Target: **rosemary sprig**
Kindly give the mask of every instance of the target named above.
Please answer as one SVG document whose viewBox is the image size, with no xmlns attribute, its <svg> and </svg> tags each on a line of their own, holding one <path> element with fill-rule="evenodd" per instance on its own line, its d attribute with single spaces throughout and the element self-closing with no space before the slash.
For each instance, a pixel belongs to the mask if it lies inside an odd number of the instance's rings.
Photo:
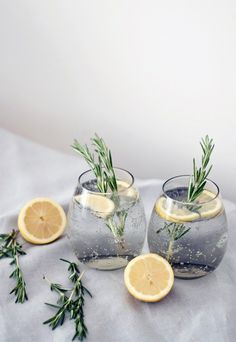
<svg viewBox="0 0 236 342">
<path fill-rule="evenodd" d="M 212 165 L 208 168 L 209 161 L 214 148 L 213 139 L 210 139 L 208 135 L 206 135 L 205 138 L 202 138 L 200 144 L 203 152 L 201 162 L 201 167 L 197 169 L 195 158 L 193 160 L 193 174 L 191 178 L 190 179 L 187 198 L 188 202 L 194 202 L 197 198 L 203 191 L 206 183 L 206 180 L 212 168 Z"/>
<path fill-rule="evenodd" d="M 87 162 L 93 171 L 96 178 L 97 186 L 98 190 L 102 193 L 112 192 L 112 201 L 113 199 L 117 208 L 119 207 L 119 199 L 117 195 L 118 185 L 117 187 L 117 182 L 112 160 L 111 152 L 107 146 L 102 138 L 95 134 L 94 138 L 90 139 L 94 148 L 94 152 L 96 153 L 96 158 L 94 153 L 90 151 L 87 145 L 81 145 L 75 138 L 72 148 L 82 156 Z M 117 217 L 115 221 L 115 215 L 109 216 L 106 220 L 106 225 L 112 233 L 116 240 L 120 242 L 122 236 L 124 232 L 127 215 L 127 211 L 121 211 L 119 214 L 117 210 L 116 215 Z"/>
<path fill-rule="evenodd" d="M 83 286 L 81 279 L 84 273 L 80 273 L 79 269 L 77 264 L 64 259 L 59 259 L 69 264 L 68 270 L 69 272 L 69 278 L 73 284 L 73 286 L 71 289 L 65 288 L 60 284 L 52 283 L 45 277 L 44 278 L 49 282 L 51 291 L 55 291 L 59 296 L 56 304 L 46 303 L 45 304 L 52 307 L 57 309 L 57 313 L 42 324 L 48 324 L 54 331 L 58 326 L 63 324 L 67 314 L 71 320 L 74 320 L 75 326 L 75 333 L 72 339 L 73 340 L 77 339 L 82 342 L 84 338 L 86 338 L 88 331 L 86 326 L 84 322 L 84 314 L 83 310 L 84 302 L 84 294 L 87 293 L 91 297 L 92 297 L 91 293 Z"/>
<path fill-rule="evenodd" d="M 97 187 L 100 192 L 105 193 L 109 190 L 113 192 L 118 190 L 112 159 L 111 152 L 106 145 L 103 139 L 96 134 L 95 133 L 95 137 L 91 139 L 92 144 L 95 148 L 96 156 L 98 158 L 95 158 L 94 153 L 91 152 L 86 144 L 83 146 L 75 139 L 71 147 L 83 157 L 89 165 L 93 171 L 95 175 L 97 182 Z"/>
<path fill-rule="evenodd" d="M 109 188 L 113 192 L 118 190 L 117 183 L 112 160 L 111 152 L 106 145 L 103 139 L 101 138 L 96 134 L 95 133 L 95 137 L 91 139 L 94 146 L 99 159 L 99 163 L 105 171 L 104 170 L 105 175 L 105 179 Z"/>
<path fill-rule="evenodd" d="M 0 258 L 11 258 L 12 260 L 9 264 L 16 267 L 10 275 L 10 278 L 14 278 L 16 280 L 16 284 L 10 293 L 10 294 L 14 293 L 16 298 L 14 303 L 24 303 L 28 298 L 26 291 L 26 284 L 24 280 L 23 273 L 20 267 L 19 262 L 19 256 L 27 254 L 23 250 L 21 245 L 17 242 L 17 236 L 18 232 L 13 229 L 11 233 L 7 234 L 0 234 Z"/>
<path fill-rule="evenodd" d="M 181 223 L 169 222 L 171 223 L 165 222 L 163 227 L 160 229 L 156 231 L 156 233 L 160 233 L 162 231 L 166 230 L 169 237 L 169 241 L 166 255 L 166 259 L 170 262 L 173 254 L 173 248 L 174 242 L 178 240 L 186 234 L 191 228 L 192 227 L 187 227 L 183 224 Z"/>
<path fill-rule="evenodd" d="M 111 231 L 118 242 L 120 242 L 120 240 L 124 233 L 126 219 L 127 219 L 128 212 L 124 210 L 116 213 L 119 221 L 118 225 L 114 220 L 114 216 L 108 217 L 106 225 Z"/>
<path fill-rule="evenodd" d="M 189 227 L 186 228 L 185 224 L 172 222 L 169 223 L 165 222 L 163 227 L 160 229 L 156 231 L 156 233 L 160 233 L 162 231 L 166 230 L 168 234 L 170 240 L 176 241 L 177 240 L 184 236 L 191 228 Z"/>
</svg>

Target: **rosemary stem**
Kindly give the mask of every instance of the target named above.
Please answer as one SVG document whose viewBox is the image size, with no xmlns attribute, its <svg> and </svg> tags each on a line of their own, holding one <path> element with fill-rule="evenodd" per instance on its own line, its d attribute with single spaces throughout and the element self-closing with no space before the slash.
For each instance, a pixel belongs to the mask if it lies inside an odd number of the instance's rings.
<svg viewBox="0 0 236 342">
<path fill-rule="evenodd" d="M 51 283 L 49 279 L 48 279 L 44 274 L 43 279 L 47 281 L 48 284 L 51 285 Z"/>
<path fill-rule="evenodd" d="M 52 282 L 45 276 L 43 276 L 43 279 L 46 280 L 50 287 L 52 284 Z M 56 290 L 61 296 L 65 296 L 63 295 L 65 294 L 58 289 Z M 71 288 L 64 289 L 67 291 L 71 291 L 75 288 L 69 289 Z"/>
<path fill-rule="evenodd" d="M 15 255 L 14 259 L 15 259 L 17 269 L 19 270 L 20 269 L 19 264 L 19 259 L 18 255 Z"/>
<path fill-rule="evenodd" d="M 168 248 L 166 258 L 168 262 L 170 262 L 173 254 L 173 250 L 174 240 L 170 240 L 168 246 Z"/>
<path fill-rule="evenodd" d="M 77 287 L 81 281 L 82 276 L 84 275 L 85 271 L 83 271 L 77 280 L 72 290 L 68 300 L 70 302 L 72 299 L 77 288 Z"/>
</svg>

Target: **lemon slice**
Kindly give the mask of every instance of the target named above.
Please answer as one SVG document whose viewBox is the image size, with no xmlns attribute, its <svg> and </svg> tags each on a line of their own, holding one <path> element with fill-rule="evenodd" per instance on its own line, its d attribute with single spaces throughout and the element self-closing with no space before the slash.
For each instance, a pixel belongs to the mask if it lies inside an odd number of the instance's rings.
<svg viewBox="0 0 236 342">
<path fill-rule="evenodd" d="M 49 243 L 57 239 L 64 231 L 66 224 L 66 216 L 64 211 L 62 207 L 54 201 L 50 199 L 46 198 L 37 198 L 27 203 L 21 210 L 18 217 L 18 227 L 22 236 L 25 240 L 34 244 L 44 244 Z"/>
<path fill-rule="evenodd" d="M 165 297 L 170 291 L 174 283 L 174 274 L 172 269 L 169 263 L 165 259 L 160 256 L 156 254 L 152 254 L 141 255 L 131 260 L 125 269 L 124 274 L 124 278 L 125 284 L 130 294 L 134 296 L 136 299 L 147 302 L 154 302 L 159 301 Z"/>
<path fill-rule="evenodd" d="M 164 219 L 173 222 L 190 222 L 198 219 L 205 218 L 210 218 L 214 217 L 219 214 L 222 210 L 222 204 L 220 199 L 213 193 L 207 190 L 204 190 L 197 200 L 197 201 L 192 204 L 198 206 L 202 205 L 198 210 L 198 212 L 194 212 L 188 209 L 188 205 L 180 204 L 173 200 L 169 198 L 163 197 L 163 196 L 159 198 L 155 205 L 155 209 L 157 214 Z"/>
<path fill-rule="evenodd" d="M 134 187 L 130 186 L 131 185 L 127 183 L 127 182 L 119 180 L 117 180 L 118 192 L 120 191 L 124 191 L 124 195 L 128 197 L 134 198 L 134 199 L 138 198 L 138 193 Z"/>
<path fill-rule="evenodd" d="M 113 201 L 103 195 L 87 194 L 82 194 L 74 197 L 74 200 L 78 203 L 79 203 L 84 207 L 89 209 L 98 217 L 102 218 L 106 218 L 112 214 L 115 208 L 115 205 Z"/>
</svg>

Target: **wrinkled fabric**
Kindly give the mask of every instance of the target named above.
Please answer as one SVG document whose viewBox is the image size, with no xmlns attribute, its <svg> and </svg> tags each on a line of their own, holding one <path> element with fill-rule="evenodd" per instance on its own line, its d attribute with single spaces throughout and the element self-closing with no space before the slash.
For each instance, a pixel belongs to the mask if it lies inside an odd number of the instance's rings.
<svg viewBox="0 0 236 342">
<path fill-rule="evenodd" d="M 84 283 L 93 294 L 93 298 L 86 297 L 85 318 L 89 332 L 87 342 L 132 342 L 136 341 L 145 342 L 196 342 L 224 342 L 236 340 L 236 274 L 235 270 L 236 248 L 236 204 L 226 200 L 225 204 L 229 226 L 229 241 L 227 251 L 222 263 L 216 271 L 205 277 L 193 280 L 184 280 L 176 279 L 173 290 L 164 300 L 158 303 L 150 304 L 139 302 L 128 294 L 123 281 L 123 270 L 106 271 L 86 270 L 83 279 Z M 34 246 L 23 242 L 27 255 L 19 258 L 25 276 L 29 301 L 23 304 L 14 304 L 14 296 L 8 294 L 14 285 L 14 281 L 8 277 L 10 272 L 9 260 L 5 259 L 0 260 L 0 342 L 33 342 L 62 342 L 72 340 L 74 327 L 72 320 L 67 322 L 53 331 L 41 323 L 55 313 L 54 309 L 46 306 L 43 302 L 55 302 L 57 297 L 49 288 L 42 275 L 46 275 L 52 281 L 69 285 L 67 279 L 67 265 L 58 260 L 62 258 L 76 261 L 76 259 L 65 236 L 52 244 L 41 246 Z M 79 174 L 88 168 L 86 163 L 78 157 L 65 155 L 34 143 L 3 130 L 0 130 L 1 161 L 0 174 L 0 232 L 7 232 L 13 228 L 17 228 L 17 216 L 21 207 L 30 199 L 42 196 L 52 198 L 60 203 L 67 210 L 69 201 L 73 193 Z M 137 181 L 143 200 L 148 221 L 155 200 L 161 191 L 161 180 L 144 180 Z M 143 251 L 147 251 L 146 243 Z"/>
</svg>

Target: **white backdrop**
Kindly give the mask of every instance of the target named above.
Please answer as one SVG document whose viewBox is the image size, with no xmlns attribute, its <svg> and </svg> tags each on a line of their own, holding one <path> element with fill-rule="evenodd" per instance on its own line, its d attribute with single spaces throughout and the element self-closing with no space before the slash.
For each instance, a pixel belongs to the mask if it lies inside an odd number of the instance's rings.
<svg viewBox="0 0 236 342">
<path fill-rule="evenodd" d="M 150 177 L 165 178 L 178 174 L 191 172 L 192 157 L 200 155 L 198 140 L 207 133 L 214 137 L 216 145 L 212 177 L 220 186 L 225 197 L 236 199 L 235 189 L 236 101 L 236 1 L 228 0 L 165 0 L 49 0 L 0 0 L 0 122 L 1 126 L 52 147 L 71 153 L 69 146 L 74 137 L 85 143 L 95 130 L 104 137 L 112 149 L 115 164 L 127 168 L 139 177 Z"/>
</svg>

